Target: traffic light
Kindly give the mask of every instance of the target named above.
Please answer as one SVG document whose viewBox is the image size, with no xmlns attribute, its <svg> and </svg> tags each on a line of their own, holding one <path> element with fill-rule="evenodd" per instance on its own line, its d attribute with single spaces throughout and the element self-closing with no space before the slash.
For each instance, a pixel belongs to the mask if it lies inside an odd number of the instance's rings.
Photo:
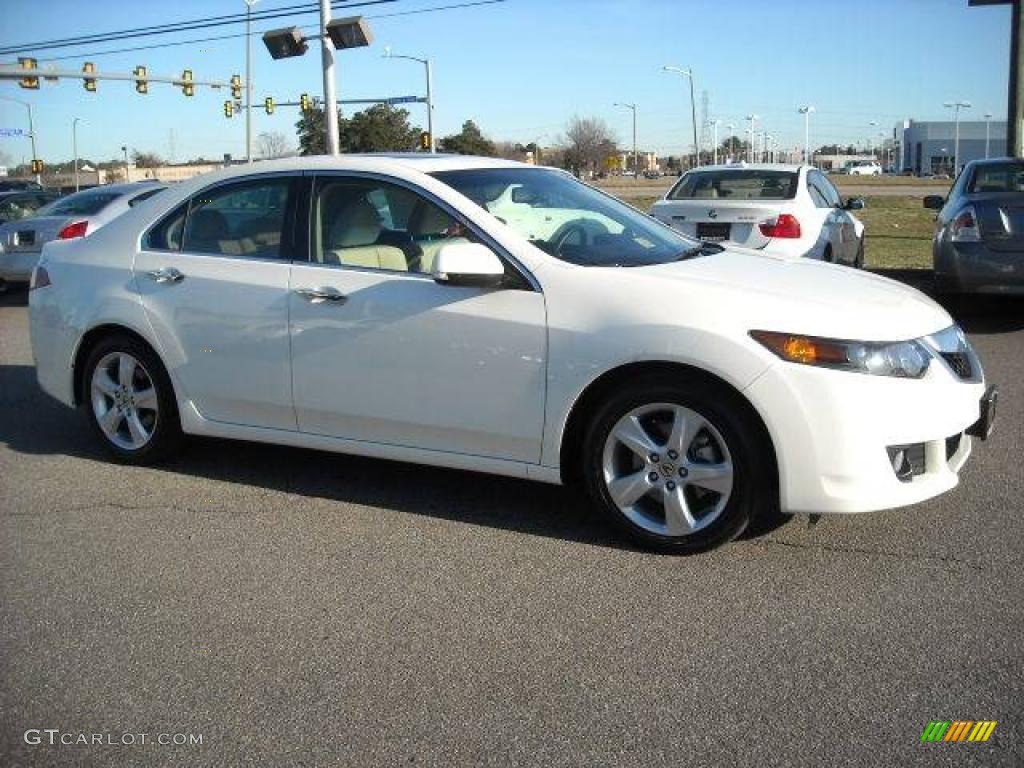
<svg viewBox="0 0 1024 768">
<path fill-rule="evenodd" d="M 193 74 L 191 70 L 187 69 L 182 72 L 182 87 L 183 93 L 186 97 L 190 97 L 194 96 Z"/>
<path fill-rule="evenodd" d="M 268 96 L 265 100 L 264 104 L 266 113 L 268 115 L 274 114 L 275 106 L 273 98 Z"/>
<path fill-rule="evenodd" d="M 304 93 L 300 95 L 300 108 L 303 112 L 308 111 L 311 107 L 311 100 L 308 94 Z"/>
<path fill-rule="evenodd" d="M 425 131 L 420 134 L 420 148 L 425 151 L 429 150 L 431 147 L 431 133 Z"/>
<path fill-rule="evenodd" d="M 135 85 L 136 91 L 140 94 L 148 94 L 148 89 L 147 72 L 146 67 L 141 65 L 136 67 L 133 72 L 135 79 Z"/>
<path fill-rule="evenodd" d="M 223 108 L 225 117 L 229 118 L 233 117 L 234 109 L 234 103 L 230 100 L 225 100 Z"/>
<path fill-rule="evenodd" d="M 34 174 L 39 174 L 43 173 L 44 169 L 44 164 L 42 160 L 34 159 L 31 162 L 31 172 Z"/>
<path fill-rule="evenodd" d="M 233 75 L 230 80 L 232 98 L 236 100 L 241 100 L 242 92 L 240 75 Z"/>
<path fill-rule="evenodd" d="M 95 65 L 91 62 L 85 62 L 82 69 L 85 76 L 83 78 L 85 91 L 94 92 L 97 90 L 97 82 L 95 78 L 87 76 L 95 73 Z"/>
<path fill-rule="evenodd" d="M 27 89 L 39 89 L 39 78 L 34 76 L 24 76 L 19 81 L 20 87 Z M 33 70 L 37 68 L 37 60 L 33 58 L 19 58 L 18 62 L 21 69 L 29 70 Z"/>
</svg>

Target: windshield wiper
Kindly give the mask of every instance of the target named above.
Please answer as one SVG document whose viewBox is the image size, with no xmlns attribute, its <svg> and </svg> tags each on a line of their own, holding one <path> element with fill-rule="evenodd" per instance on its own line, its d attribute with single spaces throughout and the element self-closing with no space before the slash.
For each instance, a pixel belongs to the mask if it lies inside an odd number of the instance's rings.
<svg viewBox="0 0 1024 768">
<path fill-rule="evenodd" d="M 709 242 L 703 242 L 693 248 L 683 251 L 672 260 L 675 261 L 682 261 L 702 255 L 710 255 L 719 253 L 725 250 L 724 246 L 717 243 Z"/>
</svg>

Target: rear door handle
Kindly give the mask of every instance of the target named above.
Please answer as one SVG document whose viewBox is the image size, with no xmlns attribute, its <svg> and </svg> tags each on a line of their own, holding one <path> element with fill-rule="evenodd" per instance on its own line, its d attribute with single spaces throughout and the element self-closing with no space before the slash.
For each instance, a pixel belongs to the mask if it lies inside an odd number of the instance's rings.
<svg viewBox="0 0 1024 768">
<path fill-rule="evenodd" d="M 323 287 L 319 288 L 298 288 L 294 292 L 311 303 L 316 304 L 327 302 L 338 304 L 344 304 L 349 298 L 335 289 L 330 287 Z"/>
<path fill-rule="evenodd" d="M 165 267 L 148 272 L 148 276 L 158 283 L 167 283 L 174 284 L 179 283 L 184 279 L 185 275 L 174 267 Z"/>
</svg>

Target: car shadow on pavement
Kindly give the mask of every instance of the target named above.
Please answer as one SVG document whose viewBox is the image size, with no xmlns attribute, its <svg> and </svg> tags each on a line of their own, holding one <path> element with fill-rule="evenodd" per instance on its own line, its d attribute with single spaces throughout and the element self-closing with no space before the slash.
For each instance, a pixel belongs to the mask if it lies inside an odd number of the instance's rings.
<svg viewBox="0 0 1024 768">
<path fill-rule="evenodd" d="M 634 549 L 593 511 L 581 495 L 559 486 L 469 472 L 274 445 L 192 437 L 180 455 L 159 465 L 158 470 L 287 493 L 397 511 L 617 549 Z M 24 365 L 0 365 L 0 406 L 8 415 L 0 421 L 0 443 L 19 453 L 34 455 L 66 455 L 86 460 L 109 461 L 109 457 L 92 434 L 83 413 L 72 411 L 40 392 L 33 367 Z M 757 535 L 766 534 L 785 521 L 772 521 L 755 529 Z"/>
<path fill-rule="evenodd" d="M 7 284 L 0 292 L 0 307 L 8 307 L 27 306 L 28 300 L 28 294 L 27 285 L 17 284 Z"/>
<path fill-rule="evenodd" d="M 967 333 L 995 334 L 1016 332 L 1024 328 L 1024 296 L 977 294 L 939 294 L 934 291 L 933 273 L 931 269 L 874 269 L 873 273 L 905 283 L 928 294 L 943 306 Z"/>
</svg>

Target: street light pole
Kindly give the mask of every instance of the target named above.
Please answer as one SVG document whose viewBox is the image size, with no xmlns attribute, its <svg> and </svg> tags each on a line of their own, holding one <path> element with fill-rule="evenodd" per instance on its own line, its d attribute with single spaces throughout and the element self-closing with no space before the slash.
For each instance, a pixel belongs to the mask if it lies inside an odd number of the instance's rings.
<svg viewBox="0 0 1024 768">
<path fill-rule="evenodd" d="M 638 178 L 638 164 L 636 123 L 637 117 L 637 105 L 634 103 L 620 103 L 616 102 L 613 106 L 617 106 L 631 109 L 633 114 L 633 171 L 634 179 Z"/>
<path fill-rule="evenodd" d="M 122 145 L 122 151 L 124 155 L 125 176 L 124 180 L 126 183 L 130 181 L 129 176 L 129 171 L 128 150 L 127 145 Z"/>
<path fill-rule="evenodd" d="M 954 102 L 944 102 L 945 107 L 954 109 L 955 134 L 954 143 L 954 164 L 952 176 L 955 178 L 959 169 L 959 113 L 961 108 L 970 108 L 972 105 L 970 101 L 959 100 Z"/>
<path fill-rule="evenodd" d="M 810 113 L 816 111 L 816 107 L 809 105 L 803 105 L 798 107 L 798 113 L 803 114 L 805 119 L 805 137 L 804 160 L 805 164 L 811 165 L 811 158 L 809 142 L 809 119 Z"/>
<path fill-rule="evenodd" d="M 990 123 L 993 115 L 988 111 L 984 116 L 986 123 L 985 153 L 985 159 L 989 158 L 990 154 Z"/>
<path fill-rule="evenodd" d="M 695 161 L 694 166 L 700 166 L 700 149 L 698 144 L 694 92 L 694 78 L 692 69 L 686 69 L 676 66 L 665 65 L 662 70 L 678 74 L 689 79 L 690 91 L 691 112 L 693 133 L 693 142 L 695 153 Z"/>
<path fill-rule="evenodd" d="M 320 26 L 324 97 L 326 144 L 328 154 L 335 156 L 339 155 L 339 135 L 334 70 L 334 57 L 332 45 L 328 33 L 327 26 L 331 20 L 331 0 L 320 0 Z"/>
<path fill-rule="evenodd" d="M 709 122 L 713 129 L 713 162 L 716 166 L 718 163 L 718 128 L 721 122 L 718 118 Z"/>
<path fill-rule="evenodd" d="M 251 16 L 252 6 L 259 0 L 244 0 L 246 7 L 246 59 L 245 63 L 246 77 L 246 163 L 252 163 L 252 91 L 251 62 L 252 52 L 251 29 Z"/>
<path fill-rule="evenodd" d="M 79 163 L 77 145 L 77 125 L 81 118 L 75 117 L 73 120 L 73 127 L 72 131 L 74 164 L 74 177 L 75 191 L 79 192 Z"/>
<path fill-rule="evenodd" d="M 748 161 L 753 163 L 754 159 L 755 123 L 759 116 L 755 114 L 749 114 L 745 119 L 749 121 L 750 125 L 749 124 L 748 132 L 750 137 L 748 147 Z"/>
<path fill-rule="evenodd" d="M 436 153 L 436 140 L 433 127 L 434 109 L 434 104 L 432 96 L 432 65 L 430 59 L 404 55 L 396 55 L 390 52 L 390 48 L 385 48 L 384 58 L 403 59 L 419 62 L 425 66 L 426 82 L 427 118 L 427 128 L 430 139 L 430 153 Z"/>
<path fill-rule="evenodd" d="M 729 159 L 732 160 L 734 159 L 734 134 L 735 126 L 732 122 L 724 125 L 729 132 Z"/>
</svg>

